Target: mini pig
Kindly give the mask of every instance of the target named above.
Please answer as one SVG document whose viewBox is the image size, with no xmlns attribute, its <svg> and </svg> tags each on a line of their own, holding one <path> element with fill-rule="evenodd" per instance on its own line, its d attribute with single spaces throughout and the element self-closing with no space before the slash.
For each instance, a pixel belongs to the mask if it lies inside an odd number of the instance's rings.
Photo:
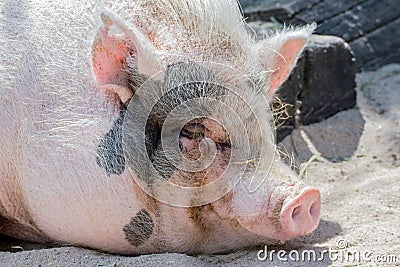
<svg viewBox="0 0 400 267">
<path fill-rule="evenodd" d="M 212 253 L 283 241 L 312 232 L 318 226 L 321 201 L 318 189 L 307 186 L 298 181 L 294 172 L 275 157 L 274 131 L 268 102 L 272 101 L 276 91 L 289 75 L 315 26 L 287 29 L 256 43 L 251 36 L 235 0 L 145 0 L 91 1 L 34 0 L 30 1 L 1 1 L 0 6 L 0 122 L 0 233 L 26 240 L 84 246 L 111 252 L 132 255 L 163 252 Z"/>
</svg>

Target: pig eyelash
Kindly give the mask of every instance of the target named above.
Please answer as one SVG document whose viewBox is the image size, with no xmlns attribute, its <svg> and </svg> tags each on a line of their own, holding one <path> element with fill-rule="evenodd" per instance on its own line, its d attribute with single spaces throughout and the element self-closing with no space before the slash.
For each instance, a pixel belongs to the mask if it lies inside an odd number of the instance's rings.
<svg viewBox="0 0 400 267">
<path fill-rule="evenodd" d="M 205 130 L 203 125 L 199 123 L 192 123 L 190 124 L 186 126 L 186 125 L 182 128 L 181 133 L 184 136 L 190 139 L 195 139 L 204 136 L 204 132 Z M 193 125 L 195 125 L 194 128 L 189 130 L 188 128 L 193 127 Z"/>
</svg>

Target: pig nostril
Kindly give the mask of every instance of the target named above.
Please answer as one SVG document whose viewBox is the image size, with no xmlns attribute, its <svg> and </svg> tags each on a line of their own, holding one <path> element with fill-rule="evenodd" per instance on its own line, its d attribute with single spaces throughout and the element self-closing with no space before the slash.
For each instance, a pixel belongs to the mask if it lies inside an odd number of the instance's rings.
<svg viewBox="0 0 400 267">
<path fill-rule="evenodd" d="M 300 206 L 298 206 L 294 208 L 292 212 L 292 217 L 293 221 L 295 221 L 299 215 L 300 213 Z"/>
</svg>

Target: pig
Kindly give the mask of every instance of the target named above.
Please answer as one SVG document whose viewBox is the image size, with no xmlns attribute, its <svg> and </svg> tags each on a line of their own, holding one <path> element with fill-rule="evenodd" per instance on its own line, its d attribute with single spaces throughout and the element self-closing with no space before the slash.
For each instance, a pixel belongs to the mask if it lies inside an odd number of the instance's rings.
<svg viewBox="0 0 400 267">
<path fill-rule="evenodd" d="M 243 18 L 240 7 L 235 0 L 131 0 L 103 1 L 54 0 L 6 1 L 0 2 L 0 61 L 1 67 L 0 122 L 0 233 L 33 242 L 51 242 L 92 248 L 114 253 L 133 255 L 152 253 L 175 252 L 192 254 L 221 252 L 283 241 L 310 233 L 318 226 L 321 203 L 320 190 L 301 183 L 296 174 L 277 157 L 270 103 L 281 85 L 289 75 L 316 25 L 285 29 L 256 42 Z"/>
</svg>

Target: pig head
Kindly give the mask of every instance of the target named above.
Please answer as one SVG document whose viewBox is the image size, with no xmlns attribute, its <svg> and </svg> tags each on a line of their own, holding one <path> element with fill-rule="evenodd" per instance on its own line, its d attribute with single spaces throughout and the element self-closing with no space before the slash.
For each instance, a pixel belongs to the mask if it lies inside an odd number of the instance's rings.
<svg viewBox="0 0 400 267">
<path fill-rule="evenodd" d="M 174 251 L 191 252 L 212 252 L 269 242 L 286 240 L 311 233 L 318 225 L 321 201 L 319 190 L 301 184 L 292 170 L 275 158 L 276 152 L 272 117 L 268 102 L 272 102 L 276 90 L 286 80 L 315 26 L 286 30 L 252 46 L 243 48 L 233 45 L 215 55 L 194 57 L 182 51 L 171 53 L 167 50 L 157 49 L 160 45 L 153 42 L 134 25 L 130 25 L 110 12 L 103 12 L 101 26 L 93 44 L 92 57 L 93 72 L 100 88 L 114 94 L 121 108 L 121 114 L 111 133 L 119 135 L 104 141 L 99 155 L 99 164 L 106 172 L 120 174 L 124 172 L 129 173 L 137 186 L 151 199 L 152 207 L 143 210 L 139 217 L 152 226 L 148 229 L 141 224 L 135 231 L 143 233 L 132 240 L 144 244 L 150 237 L 155 223 L 168 238 L 163 238 L 164 247 L 158 249 L 174 247 Z M 239 66 L 237 57 L 243 57 L 253 65 Z M 110 27 L 118 27 L 120 35 L 110 34 Z M 159 222 L 153 222 L 152 216 L 158 216 Z M 132 241 L 127 227 L 127 238 Z M 252 49 L 245 53 L 239 49 Z"/>
</svg>

